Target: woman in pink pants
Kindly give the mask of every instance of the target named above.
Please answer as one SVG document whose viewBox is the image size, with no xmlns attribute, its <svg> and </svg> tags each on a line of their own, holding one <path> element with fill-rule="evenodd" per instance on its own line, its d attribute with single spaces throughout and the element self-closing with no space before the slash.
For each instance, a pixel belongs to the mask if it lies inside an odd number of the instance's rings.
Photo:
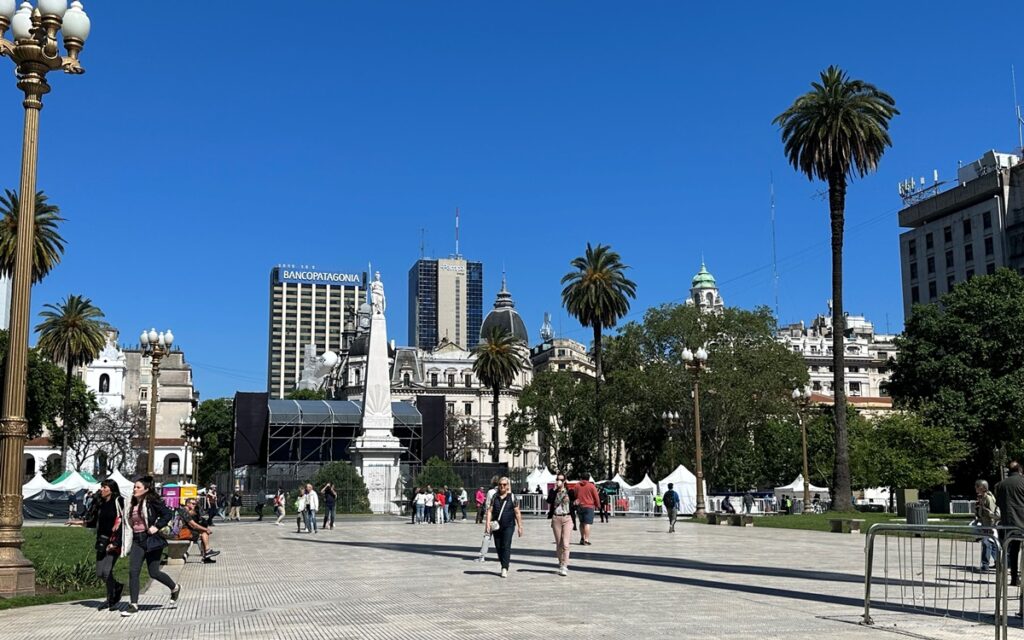
<svg viewBox="0 0 1024 640">
<path fill-rule="evenodd" d="M 571 506 L 575 497 L 567 485 L 564 473 L 557 473 L 555 486 L 549 490 L 547 501 L 549 506 L 548 517 L 552 522 L 552 528 L 554 535 L 559 565 L 558 574 L 562 576 L 567 576 L 571 538 L 573 527 L 571 516 Z"/>
</svg>

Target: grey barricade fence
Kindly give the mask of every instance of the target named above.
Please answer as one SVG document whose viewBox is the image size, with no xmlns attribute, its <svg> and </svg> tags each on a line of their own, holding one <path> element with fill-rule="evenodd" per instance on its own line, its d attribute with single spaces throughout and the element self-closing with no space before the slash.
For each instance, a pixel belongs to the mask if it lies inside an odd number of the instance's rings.
<svg viewBox="0 0 1024 640">
<path fill-rule="evenodd" d="M 972 526 L 916 525 L 880 523 L 870 527 L 865 540 L 864 624 L 872 624 L 871 607 L 888 611 L 911 611 L 934 615 L 959 618 L 971 622 L 993 625 L 995 640 L 1007 640 L 1007 581 L 1006 558 L 995 528 L 981 528 Z M 981 573 L 979 569 L 983 544 L 991 545 L 993 573 Z"/>
</svg>

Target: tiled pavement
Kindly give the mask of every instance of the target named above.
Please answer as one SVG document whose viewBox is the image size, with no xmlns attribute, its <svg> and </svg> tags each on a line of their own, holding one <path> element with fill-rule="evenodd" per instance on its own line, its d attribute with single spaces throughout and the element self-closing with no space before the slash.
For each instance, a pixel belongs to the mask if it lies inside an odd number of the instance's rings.
<svg viewBox="0 0 1024 640">
<path fill-rule="evenodd" d="M 214 566 L 194 562 L 169 570 L 184 585 L 180 607 L 170 610 L 167 590 L 156 582 L 142 598 L 143 612 L 128 619 L 93 609 L 95 602 L 67 603 L 0 612 L 0 638 L 169 640 L 219 638 L 371 639 L 684 638 L 887 638 L 895 632 L 920 638 L 992 638 L 994 627 L 899 611 L 877 612 L 875 627 L 858 626 L 863 604 L 863 537 L 777 529 L 716 527 L 680 523 L 675 534 L 667 534 L 664 519 L 618 519 L 607 525 L 595 525 L 592 547 L 573 546 L 569 578 L 557 577 L 551 531 L 546 520 L 526 519 L 526 536 L 514 540 L 511 576 L 500 580 L 493 551 L 484 565 L 472 562 L 482 537 L 479 526 L 457 523 L 441 527 L 408 524 L 396 518 L 341 521 L 334 531 L 296 535 L 294 525 L 277 527 L 267 522 L 226 523 L 215 526 L 215 545 L 224 551 Z"/>
</svg>

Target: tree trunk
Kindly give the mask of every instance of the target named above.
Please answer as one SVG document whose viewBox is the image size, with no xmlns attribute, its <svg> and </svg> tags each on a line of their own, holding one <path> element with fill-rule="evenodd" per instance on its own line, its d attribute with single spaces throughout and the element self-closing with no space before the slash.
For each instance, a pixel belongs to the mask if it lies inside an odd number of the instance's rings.
<svg viewBox="0 0 1024 640">
<path fill-rule="evenodd" d="M 843 264 L 844 218 L 846 187 L 846 175 L 840 173 L 829 176 L 829 195 L 831 226 L 832 278 L 833 382 L 835 439 L 836 450 L 833 477 L 835 499 L 832 508 L 838 511 L 853 511 L 846 417 L 845 368 L 845 320 L 843 300 Z"/>
<path fill-rule="evenodd" d="M 600 390 L 603 375 L 602 358 L 602 327 L 600 323 L 596 323 L 593 328 L 594 335 L 595 377 L 595 417 L 598 435 L 604 441 L 598 443 L 598 459 L 605 457 L 607 471 L 611 471 L 611 447 L 610 438 L 604 427 L 602 416 Z M 610 472 L 607 477 L 611 477 Z"/>
<path fill-rule="evenodd" d="M 500 389 L 498 385 L 493 385 L 492 417 L 492 463 L 498 463 L 499 461 L 499 410 L 499 395 Z"/>
<path fill-rule="evenodd" d="M 62 449 L 61 453 L 62 471 L 67 469 L 68 441 L 68 431 L 70 427 L 70 421 L 69 417 L 71 400 L 72 378 L 72 366 L 70 357 L 66 357 L 66 374 L 64 402 L 62 417 L 63 421 L 62 438 Z"/>
</svg>

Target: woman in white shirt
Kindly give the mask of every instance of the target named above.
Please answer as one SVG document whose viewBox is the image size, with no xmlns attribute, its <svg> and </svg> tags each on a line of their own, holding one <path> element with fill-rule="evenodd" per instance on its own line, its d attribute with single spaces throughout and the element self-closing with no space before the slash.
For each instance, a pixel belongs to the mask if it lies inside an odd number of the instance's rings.
<svg viewBox="0 0 1024 640">
<path fill-rule="evenodd" d="M 428 486 L 424 495 L 424 505 L 427 516 L 425 520 L 433 523 L 435 515 L 434 512 L 435 511 L 434 507 L 435 497 L 432 488 Z"/>
</svg>

